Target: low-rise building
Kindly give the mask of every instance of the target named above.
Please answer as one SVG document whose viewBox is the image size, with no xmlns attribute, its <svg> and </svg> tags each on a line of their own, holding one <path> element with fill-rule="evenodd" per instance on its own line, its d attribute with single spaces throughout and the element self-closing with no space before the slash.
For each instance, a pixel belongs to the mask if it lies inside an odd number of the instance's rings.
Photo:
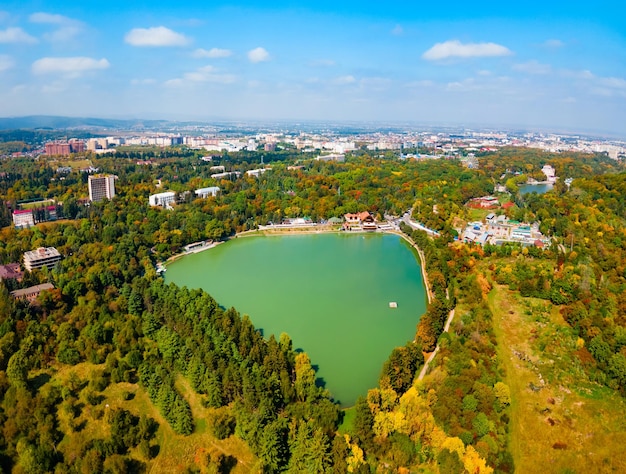
<svg viewBox="0 0 626 474">
<path fill-rule="evenodd" d="M 211 187 L 203 188 L 195 190 L 195 193 L 197 197 L 202 198 L 208 198 L 206 197 L 211 196 L 215 197 L 219 193 L 220 189 L 219 187 L 215 186 Z"/>
<path fill-rule="evenodd" d="M 249 177 L 250 176 L 258 177 L 263 174 L 267 171 L 271 169 L 269 168 L 262 168 L 260 169 L 255 169 L 246 171 L 246 173 Z"/>
<path fill-rule="evenodd" d="M 370 212 L 364 211 L 359 213 L 353 214 L 349 213 L 344 215 L 345 222 L 344 225 L 344 229 L 349 230 L 355 229 L 360 230 L 376 230 L 377 226 L 374 218 Z"/>
<path fill-rule="evenodd" d="M 170 207 L 171 203 L 175 202 L 176 193 L 172 191 L 167 191 L 169 192 L 165 192 L 152 195 L 149 196 L 149 202 L 150 206 Z"/>
<path fill-rule="evenodd" d="M 23 289 L 12 291 L 11 294 L 14 298 L 21 300 L 26 300 L 30 303 L 34 302 L 41 292 L 45 290 L 50 290 L 55 288 L 51 283 L 45 283 L 43 284 L 37 285 Z"/>
<path fill-rule="evenodd" d="M 5 280 L 11 279 L 15 279 L 21 281 L 23 276 L 23 272 L 20 267 L 20 263 L 8 263 L 10 264 L 0 265 L 0 281 Z"/>
<path fill-rule="evenodd" d="M 24 261 L 24 267 L 29 271 L 45 267 L 50 268 L 54 267 L 62 258 L 57 249 L 53 247 L 43 248 L 45 247 L 41 247 L 31 251 L 25 252 L 23 257 Z"/>
<path fill-rule="evenodd" d="M 17 228 L 23 228 L 30 227 L 35 225 L 33 211 L 29 209 L 30 210 L 15 210 L 12 215 L 14 226 Z"/>
<path fill-rule="evenodd" d="M 327 155 L 321 155 L 316 158 L 314 158 L 318 161 L 325 161 L 325 162 L 329 161 L 344 162 L 345 160 L 345 155 L 343 154 L 331 154 Z"/>
<path fill-rule="evenodd" d="M 212 173 L 211 178 L 216 179 L 224 179 L 234 177 L 236 178 L 240 176 L 241 173 L 238 171 L 232 171 L 230 172 L 226 172 L 213 174 Z"/>
</svg>

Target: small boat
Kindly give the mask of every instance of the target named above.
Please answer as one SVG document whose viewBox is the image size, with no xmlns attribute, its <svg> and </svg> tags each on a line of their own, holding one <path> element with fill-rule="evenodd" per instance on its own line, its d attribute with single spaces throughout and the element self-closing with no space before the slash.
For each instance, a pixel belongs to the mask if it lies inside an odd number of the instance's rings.
<svg viewBox="0 0 626 474">
<path fill-rule="evenodd" d="M 389 302 L 389 307 L 392 308 L 397 308 L 397 302 Z"/>
</svg>

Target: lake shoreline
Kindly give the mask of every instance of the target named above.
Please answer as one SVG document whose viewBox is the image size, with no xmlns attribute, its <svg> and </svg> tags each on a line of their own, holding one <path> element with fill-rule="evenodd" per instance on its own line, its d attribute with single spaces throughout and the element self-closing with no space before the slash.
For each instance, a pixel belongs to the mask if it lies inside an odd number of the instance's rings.
<svg viewBox="0 0 626 474">
<path fill-rule="evenodd" d="M 365 236 L 365 232 L 342 232 L 332 228 L 324 230 L 305 229 L 273 231 L 269 235 L 303 235 L 293 239 L 252 239 L 244 237 L 268 235 L 266 232 L 250 231 L 230 237 L 235 241 L 226 247 L 220 247 L 215 253 L 198 255 L 189 259 L 179 260 L 167 269 L 166 282 L 194 288 L 199 285 L 225 307 L 234 305 L 243 314 L 250 314 L 255 327 L 263 329 L 264 336 L 286 332 L 321 367 L 317 375 L 326 381 L 333 396 L 344 407 L 353 406 L 356 396 L 377 385 L 379 371 L 392 349 L 414 339 L 416 323 L 427 308 L 426 286 L 421 268 L 416 268 L 415 263 L 421 264 L 418 253 L 395 237 L 384 235 L 400 232 L 369 232 L 377 235 Z M 345 367 L 350 367 L 355 358 L 362 362 L 345 373 Z M 367 383 L 362 392 L 353 396 L 362 381 Z M 390 309 L 389 302 L 398 302 L 397 309 Z M 368 369 L 371 360 L 375 360 L 375 368 Z M 345 334 L 352 334 L 348 344 Z M 337 360 L 347 361 L 338 365 Z"/>
<path fill-rule="evenodd" d="M 309 227 L 277 228 L 269 230 L 265 229 L 264 230 L 254 229 L 237 233 L 233 236 L 229 236 L 224 240 L 214 242 L 199 249 L 181 252 L 170 257 L 166 261 L 163 265 L 170 263 L 177 260 L 182 257 L 214 248 L 231 240 L 239 238 L 245 238 L 257 236 L 309 235 L 334 233 L 351 235 L 356 234 L 392 234 L 400 236 L 403 239 L 417 251 L 420 261 L 420 265 L 428 302 L 430 304 L 433 298 L 425 265 L 425 256 L 422 249 L 407 235 L 401 231 L 393 230 L 389 230 L 367 231 L 363 230 L 355 231 L 345 231 L 336 226 L 311 226 Z"/>
</svg>

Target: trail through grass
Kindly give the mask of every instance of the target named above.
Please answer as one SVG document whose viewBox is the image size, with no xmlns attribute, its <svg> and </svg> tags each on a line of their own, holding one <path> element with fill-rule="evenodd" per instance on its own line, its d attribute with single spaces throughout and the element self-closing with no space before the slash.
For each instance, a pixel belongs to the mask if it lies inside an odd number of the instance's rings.
<svg viewBox="0 0 626 474">
<path fill-rule="evenodd" d="M 518 473 L 581 473 L 626 472 L 626 417 L 626 403 L 617 393 L 590 381 L 574 353 L 578 339 L 560 315 L 557 308 L 544 301 L 523 298 L 502 286 L 495 286 L 489 295 L 489 304 L 494 316 L 494 328 L 498 343 L 498 354 L 506 371 L 505 380 L 511 391 L 510 447 Z"/>
</svg>

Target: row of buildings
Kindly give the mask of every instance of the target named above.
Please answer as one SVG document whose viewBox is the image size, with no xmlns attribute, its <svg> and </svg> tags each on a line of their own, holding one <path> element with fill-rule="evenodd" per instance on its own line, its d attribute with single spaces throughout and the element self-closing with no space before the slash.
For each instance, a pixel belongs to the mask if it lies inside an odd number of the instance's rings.
<svg viewBox="0 0 626 474">
<path fill-rule="evenodd" d="M 155 207 L 161 207 L 171 209 L 173 204 L 177 202 L 180 197 L 184 198 L 190 192 L 181 193 L 180 195 L 173 191 L 167 191 L 160 193 L 150 195 L 148 201 L 150 206 Z M 220 191 L 220 188 L 216 186 L 201 188 L 194 191 L 194 193 L 198 199 L 204 199 L 217 196 Z"/>
<path fill-rule="evenodd" d="M 52 247 L 42 247 L 31 251 L 28 251 L 23 254 L 23 263 L 26 270 L 31 271 L 44 268 L 45 267 L 51 269 L 63 258 L 56 248 Z M 11 292 L 11 296 L 19 300 L 27 301 L 32 304 L 43 290 L 52 290 L 55 287 L 50 283 L 45 283 L 33 286 L 17 290 Z M 21 281 L 24 275 L 19 263 L 8 263 L 10 264 L 0 265 L 0 281 L 4 280 L 13 279 Z"/>
<path fill-rule="evenodd" d="M 489 243 L 489 244 L 500 245 L 507 242 L 516 243 L 520 243 L 525 246 L 547 247 L 550 243 L 550 238 L 543 235 L 539 229 L 539 224 L 535 223 L 531 224 L 510 220 L 504 215 L 498 215 L 491 213 L 486 217 L 484 222 L 478 221 L 468 223 L 466 227 L 459 232 L 462 241 L 467 243 L 472 242 L 482 245 Z"/>
<path fill-rule="evenodd" d="M 67 141 L 57 141 L 49 142 L 45 144 L 45 155 L 57 155 L 68 156 L 73 153 L 80 153 L 85 151 L 86 147 L 84 141 L 76 139 L 71 139 Z"/>
<path fill-rule="evenodd" d="M 18 204 L 18 209 L 13 210 L 12 215 L 12 220 L 15 228 L 19 229 L 31 227 L 38 223 L 52 221 L 59 219 L 56 203 L 53 199 L 39 201 L 22 203 Z M 94 202 L 98 202 L 104 199 L 112 199 L 115 195 L 115 181 L 117 177 L 113 175 L 101 174 L 90 175 L 88 179 L 89 201 Z"/>
</svg>

